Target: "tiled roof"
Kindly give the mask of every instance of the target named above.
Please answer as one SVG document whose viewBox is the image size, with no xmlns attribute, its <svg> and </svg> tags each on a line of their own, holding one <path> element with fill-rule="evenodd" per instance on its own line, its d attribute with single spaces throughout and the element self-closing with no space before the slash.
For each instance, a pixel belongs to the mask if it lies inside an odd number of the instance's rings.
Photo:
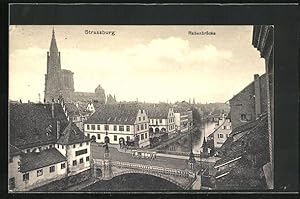
<svg viewBox="0 0 300 199">
<path fill-rule="evenodd" d="M 83 132 L 81 132 L 77 126 L 73 123 L 71 122 L 70 121 L 66 127 L 65 127 L 63 132 L 62 132 L 60 137 L 58 141 L 56 142 L 59 144 L 67 145 L 84 142 L 89 141 L 90 141 L 90 138 L 86 137 Z"/>
<path fill-rule="evenodd" d="M 161 103 L 159 104 L 141 104 L 142 107 L 147 111 L 148 117 L 148 118 L 152 119 L 164 119 L 168 118 L 169 109 L 172 108 L 169 104 Z"/>
<path fill-rule="evenodd" d="M 9 104 L 9 108 L 10 110 L 9 114 L 10 118 L 10 129 L 9 133 L 10 139 L 10 143 L 15 146 L 21 149 L 38 146 L 55 142 L 56 140 L 56 134 L 57 130 L 56 120 L 63 122 L 67 121 L 64 113 L 62 108 L 59 104 L 55 104 L 54 112 L 55 118 L 52 118 L 51 111 L 51 104 L 30 104 L 25 103 L 21 104 Z"/>
<path fill-rule="evenodd" d="M 95 113 L 91 115 L 85 123 L 90 124 L 133 124 L 136 120 L 137 114 L 139 110 L 140 109 L 138 105 L 134 104 L 104 104 L 100 106 L 98 106 Z"/>
<path fill-rule="evenodd" d="M 26 153 L 22 154 L 21 158 L 21 162 L 20 171 L 23 173 L 37 169 L 52 165 L 58 163 L 66 161 L 66 157 L 61 154 L 57 149 L 53 148 L 49 149 L 43 150 L 42 151 L 37 153 L 37 152 Z"/>
<path fill-rule="evenodd" d="M 79 115 L 79 110 L 75 104 L 73 103 L 66 103 L 64 104 L 66 109 L 69 116 L 74 116 Z"/>
<path fill-rule="evenodd" d="M 20 149 L 10 144 L 9 146 L 10 154 L 11 158 L 13 156 L 20 155 L 22 152 Z"/>
<path fill-rule="evenodd" d="M 264 186 L 261 180 L 260 176 L 257 175 L 258 171 L 258 168 L 260 168 L 269 161 L 268 152 L 268 126 L 267 119 L 266 115 L 263 115 L 254 122 L 246 124 L 238 128 L 240 130 L 235 132 L 244 134 L 237 140 L 233 141 L 233 139 L 227 139 L 223 145 L 222 150 L 226 152 L 223 158 L 216 162 L 215 166 L 220 165 L 236 158 L 241 157 L 237 162 L 235 166 L 228 168 L 217 173 L 218 176 L 225 172 L 229 172 L 229 174 L 225 176 L 220 178 L 219 181 L 223 181 L 230 186 L 237 186 L 246 183 L 247 179 L 251 180 L 250 184 L 249 186 L 253 187 L 260 186 Z M 249 155 L 256 155 L 256 165 L 257 166 L 253 167 L 251 161 L 247 159 Z"/>
</svg>

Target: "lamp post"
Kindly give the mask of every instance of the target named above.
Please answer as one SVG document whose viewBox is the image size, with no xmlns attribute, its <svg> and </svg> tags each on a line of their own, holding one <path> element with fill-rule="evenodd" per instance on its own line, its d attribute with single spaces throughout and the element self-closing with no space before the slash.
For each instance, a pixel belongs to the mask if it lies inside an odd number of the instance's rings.
<svg viewBox="0 0 300 199">
<path fill-rule="evenodd" d="M 196 163 L 195 158 L 193 153 L 193 149 L 192 144 L 193 146 L 192 141 L 192 132 L 190 128 L 190 127 L 192 123 L 191 121 L 188 126 L 189 131 L 190 135 L 190 150 L 189 159 L 189 163 L 190 169 L 194 170 L 192 169 L 194 169 L 194 164 Z"/>
</svg>

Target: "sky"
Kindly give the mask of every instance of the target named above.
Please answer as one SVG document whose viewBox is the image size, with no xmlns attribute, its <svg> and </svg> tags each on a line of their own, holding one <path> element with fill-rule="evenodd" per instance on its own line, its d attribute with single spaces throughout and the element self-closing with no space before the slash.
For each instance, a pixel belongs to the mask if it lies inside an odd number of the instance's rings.
<svg viewBox="0 0 300 199">
<path fill-rule="evenodd" d="M 259 53 L 252 45 L 252 26 L 171 26 L 140 25 L 136 26 L 56 26 L 40 26 L 9 26 L 9 99 L 35 102 L 39 101 L 39 96 L 43 102 L 47 56 L 50 46 L 53 27 L 54 28 L 58 48 L 61 54 L 61 68 L 74 71 L 74 83 L 75 91 L 93 92 L 99 84 L 105 89 L 106 94 L 115 94 L 117 101 L 128 101 L 163 102 L 187 101 L 194 98 L 196 102 L 201 103 L 226 102 L 254 80 L 254 74 L 262 75 L 265 71 L 265 64 Z M 93 31 L 114 31 L 115 35 L 107 34 L 86 34 L 86 30 Z M 188 32 L 214 32 L 216 35 L 190 35 Z"/>
</svg>

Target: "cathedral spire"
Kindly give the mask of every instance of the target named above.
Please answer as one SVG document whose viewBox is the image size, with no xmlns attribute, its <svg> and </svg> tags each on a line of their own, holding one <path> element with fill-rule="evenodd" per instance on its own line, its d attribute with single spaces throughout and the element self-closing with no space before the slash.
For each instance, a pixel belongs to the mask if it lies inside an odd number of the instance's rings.
<svg viewBox="0 0 300 199">
<path fill-rule="evenodd" d="M 50 54 L 53 53 L 58 53 L 58 50 L 56 42 L 55 35 L 54 27 L 53 26 L 52 33 L 52 37 L 50 47 Z"/>
</svg>

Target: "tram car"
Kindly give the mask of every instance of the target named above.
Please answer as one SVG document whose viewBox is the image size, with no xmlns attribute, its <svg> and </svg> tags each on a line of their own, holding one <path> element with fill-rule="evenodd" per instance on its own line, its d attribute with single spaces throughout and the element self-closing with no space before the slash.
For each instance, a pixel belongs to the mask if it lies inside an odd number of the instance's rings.
<svg viewBox="0 0 300 199">
<path fill-rule="evenodd" d="M 132 156 L 133 158 L 144 159 L 150 159 L 152 160 L 156 158 L 156 152 L 149 152 L 134 150 L 132 150 Z"/>
</svg>

